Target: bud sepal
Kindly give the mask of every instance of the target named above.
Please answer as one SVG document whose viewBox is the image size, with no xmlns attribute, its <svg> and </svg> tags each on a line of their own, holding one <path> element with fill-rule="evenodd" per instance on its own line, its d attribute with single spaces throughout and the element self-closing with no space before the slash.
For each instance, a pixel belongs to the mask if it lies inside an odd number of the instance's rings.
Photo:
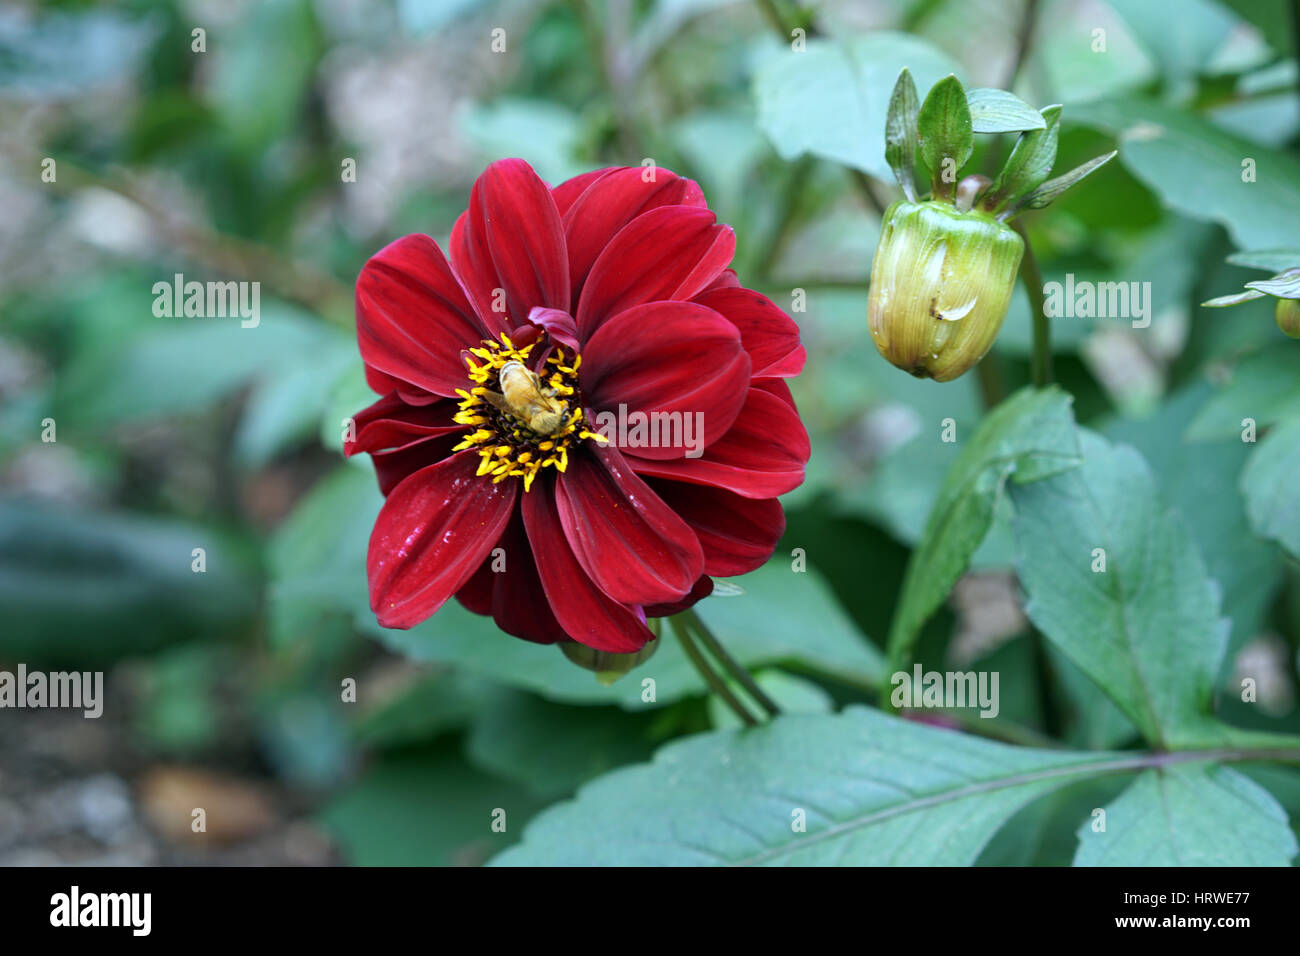
<svg viewBox="0 0 1300 956">
<path fill-rule="evenodd" d="M 1246 282 L 1244 291 L 1217 297 L 1202 303 L 1202 307 L 1223 308 L 1270 296 L 1276 299 L 1274 317 L 1279 328 L 1287 337 L 1300 339 L 1300 266 L 1285 269 L 1268 279 Z M 1272 270 L 1285 262 L 1300 262 L 1300 251 L 1283 250 L 1278 252 L 1247 252 L 1235 254 L 1227 259 L 1230 263 Z"/>
</svg>

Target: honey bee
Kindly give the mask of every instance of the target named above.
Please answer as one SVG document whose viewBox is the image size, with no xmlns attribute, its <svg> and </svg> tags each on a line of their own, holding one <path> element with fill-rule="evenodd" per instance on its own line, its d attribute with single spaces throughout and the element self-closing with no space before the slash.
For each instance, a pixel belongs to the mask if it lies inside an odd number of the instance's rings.
<svg viewBox="0 0 1300 956">
<path fill-rule="evenodd" d="M 519 361 L 507 361 L 499 372 L 500 393 L 488 390 L 482 397 L 492 405 L 515 418 L 539 435 L 546 436 L 553 434 L 563 426 L 568 412 L 568 404 L 558 398 L 555 390 L 544 385 L 540 377 Z"/>
</svg>

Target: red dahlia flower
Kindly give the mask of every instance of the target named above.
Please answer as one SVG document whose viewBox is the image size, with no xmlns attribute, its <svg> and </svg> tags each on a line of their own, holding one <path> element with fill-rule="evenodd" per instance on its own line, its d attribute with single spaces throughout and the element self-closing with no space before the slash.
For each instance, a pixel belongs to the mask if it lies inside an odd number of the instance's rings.
<svg viewBox="0 0 1300 956">
<path fill-rule="evenodd" d="M 797 374 L 805 359 L 795 323 L 766 297 L 740 287 L 729 266 L 735 234 L 714 219 L 697 184 L 661 169 L 598 169 L 550 189 L 522 160 L 501 160 L 482 173 L 450 236 L 450 261 L 425 234 L 406 235 L 377 253 L 362 270 L 356 288 L 358 338 L 368 383 L 382 398 L 358 414 L 345 453 L 369 452 L 386 499 L 371 536 L 367 565 L 372 607 L 384 627 L 409 628 L 431 616 L 454 594 L 470 611 L 492 616 L 504 631 L 534 642 L 576 641 L 602 651 L 630 654 L 653 638 L 645 617 L 673 614 L 712 592 L 711 576 L 748 573 L 770 557 L 785 526 L 778 496 L 802 483 L 809 442 L 783 378 Z M 688 445 L 690 423 L 701 427 Z"/>
</svg>

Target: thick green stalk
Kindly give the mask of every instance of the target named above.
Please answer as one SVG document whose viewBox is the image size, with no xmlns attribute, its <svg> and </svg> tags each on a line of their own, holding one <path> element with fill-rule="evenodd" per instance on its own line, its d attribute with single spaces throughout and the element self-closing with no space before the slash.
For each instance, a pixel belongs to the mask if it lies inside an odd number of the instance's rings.
<svg viewBox="0 0 1300 956">
<path fill-rule="evenodd" d="M 711 689 L 737 716 L 747 726 L 756 726 L 758 721 L 732 692 L 725 682 L 716 672 L 705 658 L 696 644 L 686 623 L 680 614 L 670 619 L 673 629 L 690 661 Z"/>
<path fill-rule="evenodd" d="M 1026 230 L 1017 220 L 1010 224 L 1024 241 L 1024 254 L 1021 267 L 1021 278 L 1029 297 L 1032 325 L 1033 348 L 1032 357 L 1032 383 L 1041 389 L 1053 381 L 1050 321 L 1046 314 L 1043 279 Z"/>
<path fill-rule="evenodd" d="M 781 713 L 779 706 L 757 683 L 748 670 L 730 655 L 692 608 L 681 612 L 678 615 L 693 636 L 697 637 L 723 669 L 735 679 L 766 712 L 773 718 Z"/>
</svg>

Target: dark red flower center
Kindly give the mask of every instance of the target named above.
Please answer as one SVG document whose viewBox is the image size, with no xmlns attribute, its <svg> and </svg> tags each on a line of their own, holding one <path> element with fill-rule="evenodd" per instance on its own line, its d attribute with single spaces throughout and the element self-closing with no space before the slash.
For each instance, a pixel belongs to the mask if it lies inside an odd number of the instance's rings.
<svg viewBox="0 0 1300 956">
<path fill-rule="evenodd" d="M 482 347 L 468 349 L 464 355 L 468 376 L 468 388 L 456 390 L 462 399 L 454 421 L 474 428 L 454 449 L 476 448 L 481 460 L 476 475 L 489 476 L 495 484 L 511 477 L 522 477 L 527 492 L 541 469 L 550 466 L 563 473 L 567 468 L 571 446 L 588 439 L 604 442 L 608 439 L 587 430 L 577 378 L 582 356 L 556 345 L 538 368 L 529 356 L 543 345 L 544 337 L 518 349 L 504 332 L 499 341 L 485 340 Z"/>
</svg>

